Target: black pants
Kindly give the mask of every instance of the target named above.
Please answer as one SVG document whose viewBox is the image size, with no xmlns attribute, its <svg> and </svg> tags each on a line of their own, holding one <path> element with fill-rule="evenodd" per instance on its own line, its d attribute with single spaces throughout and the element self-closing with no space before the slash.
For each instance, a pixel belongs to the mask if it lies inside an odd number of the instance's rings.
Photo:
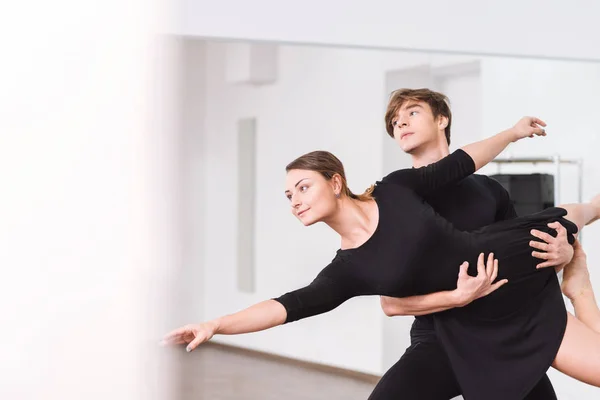
<svg viewBox="0 0 600 400">
<path fill-rule="evenodd" d="M 443 349 L 434 338 L 414 342 L 400 359 L 386 372 L 377 385 L 368 400 L 448 400 L 461 395 L 461 390 L 452 370 L 450 363 Z M 553 400 L 557 399 L 554 389 L 547 375 L 545 376 L 527 396 L 525 400 Z M 484 399 L 466 399 L 470 400 L 486 400 Z M 519 399 L 506 399 L 510 400 L 521 400 Z"/>
</svg>

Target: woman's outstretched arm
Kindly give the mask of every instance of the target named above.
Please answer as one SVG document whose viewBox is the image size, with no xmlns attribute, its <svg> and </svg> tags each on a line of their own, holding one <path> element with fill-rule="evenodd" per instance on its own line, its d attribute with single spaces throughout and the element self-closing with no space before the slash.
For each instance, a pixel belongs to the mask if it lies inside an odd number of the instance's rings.
<svg viewBox="0 0 600 400">
<path fill-rule="evenodd" d="M 209 340 L 216 334 L 229 335 L 248 333 L 264 330 L 283 324 L 286 320 L 287 314 L 286 310 L 282 304 L 274 300 L 267 300 L 256 304 L 246 309 L 230 315 L 223 316 L 214 320 L 203 323 L 186 325 L 167 334 L 163 339 L 161 343 L 165 345 L 187 344 L 187 352 L 191 351 L 201 344 Z"/>
<path fill-rule="evenodd" d="M 187 344 L 187 350 L 192 351 L 199 345 L 209 340 L 216 334 L 231 335 L 256 332 L 330 311 L 357 294 L 354 289 L 353 280 L 346 272 L 344 261 L 336 260 L 328 266 L 307 286 L 287 293 L 274 299 L 263 301 L 241 311 L 206 322 L 186 325 L 165 335 L 161 343 L 165 345 L 174 344 Z"/>
</svg>

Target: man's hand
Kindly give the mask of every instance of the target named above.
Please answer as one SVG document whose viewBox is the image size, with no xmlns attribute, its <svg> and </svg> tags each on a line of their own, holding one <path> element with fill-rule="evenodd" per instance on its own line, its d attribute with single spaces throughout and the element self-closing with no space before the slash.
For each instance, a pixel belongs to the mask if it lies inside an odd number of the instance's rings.
<svg viewBox="0 0 600 400">
<path fill-rule="evenodd" d="M 566 229 L 558 222 L 548 223 L 548 226 L 557 231 L 557 236 L 554 237 L 544 232 L 532 229 L 531 234 L 544 242 L 540 242 L 534 240 L 530 241 L 530 246 L 541 251 L 533 251 L 532 256 L 545 261 L 537 265 L 537 268 L 554 267 L 558 273 L 565 265 L 571 261 L 574 253 L 573 247 L 569 244 Z"/>
<path fill-rule="evenodd" d="M 479 298 L 486 296 L 499 288 L 509 281 L 506 279 L 493 283 L 498 274 L 498 260 L 493 258 L 493 253 L 489 254 L 486 265 L 484 265 L 484 254 L 482 253 L 479 255 L 477 267 L 478 273 L 476 277 L 469 276 L 467 272 L 468 266 L 468 262 L 464 262 L 460 267 L 457 283 L 457 288 L 454 292 L 457 300 L 457 305 L 461 307 L 466 305 Z"/>
<path fill-rule="evenodd" d="M 526 137 L 532 138 L 535 136 L 547 136 L 544 128 L 547 124 L 545 122 L 535 117 L 531 117 L 527 116 L 520 119 L 511 129 L 513 136 L 513 142 L 517 141 Z"/>
<path fill-rule="evenodd" d="M 498 272 L 498 260 L 494 260 L 492 253 L 488 257 L 487 268 L 484 264 L 484 254 L 481 253 L 478 260 L 478 273 L 475 278 L 467 274 L 468 262 L 462 264 L 458 275 L 457 286 L 455 290 L 432 293 L 401 298 L 382 296 L 380 298 L 382 310 L 388 316 L 415 315 L 413 316 L 425 315 L 445 311 L 452 308 L 458 307 L 462 307 L 479 298 L 487 295 L 498 289 L 508 281 L 506 279 L 493 283 L 497 276 Z"/>
</svg>

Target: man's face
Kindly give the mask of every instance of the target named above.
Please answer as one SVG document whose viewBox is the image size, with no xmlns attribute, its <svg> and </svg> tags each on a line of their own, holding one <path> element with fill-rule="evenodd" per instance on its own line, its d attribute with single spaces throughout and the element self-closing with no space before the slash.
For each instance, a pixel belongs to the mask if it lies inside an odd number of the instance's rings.
<svg viewBox="0 0 600 400">
<path fill-rule="evenodd" d="M 410 154 L 425 144 L 438 140 L 440 134 L 444 135 L 443 131 L 445 127 L 444 123 L 446 119 L 442 117 L 434 118 L 430 107 L 426 102 L 407 101 L 398 111 L 392 122 L 394 138 L 403 151 Z"/>
</svg>

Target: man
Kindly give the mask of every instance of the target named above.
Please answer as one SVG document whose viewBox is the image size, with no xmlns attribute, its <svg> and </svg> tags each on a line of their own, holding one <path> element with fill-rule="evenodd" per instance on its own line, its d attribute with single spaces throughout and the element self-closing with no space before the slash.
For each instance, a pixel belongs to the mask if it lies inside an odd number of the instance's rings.
<svg viewBox="0 0 600 400">
<path fill-rule="evenodd" d="M 390 394 L 398 399 L 443 400 L 450 399 L 461 394 L 461 390 L 455 378 L 449 361 L 435 334 L 433 318 L 429 314 L 463 306 L 496 290 L 500 286 L 491 282 L 493 278 L 488 271 L 475 277 L 468 276 L 465 268 L 461 268 L 458 277 L 456 290 L 406 298 L 381 298 L 381 305 L 387 316 L 412 315 L 416 317 L 411 329 L 411 345 L 402 357 L 383 377 L 371 396 L 371 400 L 382 399 L 383 386 L 389 399 Z M 414 167 L 421 167 L 437 161 L 449 155 L 450 131 L 452 118 L 447 96 L 427 89 L 401 89 L 392 93 L 385 116 L 386 131 L 399 145 L 403 151 L 411 155 Z M 495 222 L 513 218 L 517 216 L 506 190 L 496 181 L 485 176 L 474 174 L 456 185 L 437 192 L 425 200 L 440 214 L 461 230 L 472 231 Z M 532 235 L 542 241 L 532 241 L 533 255 L 541 259 L 539 266 L 560 268 L 570 261 L 573 255 L 573 247 L 568 244 L 565 228 L 556 223 L 549 225 L 557 231 L 556 238 L 539 231 L 532 231 Z M 525 399 L 556 399 L 555 392 L 546 374 Z"/>
</svg>

